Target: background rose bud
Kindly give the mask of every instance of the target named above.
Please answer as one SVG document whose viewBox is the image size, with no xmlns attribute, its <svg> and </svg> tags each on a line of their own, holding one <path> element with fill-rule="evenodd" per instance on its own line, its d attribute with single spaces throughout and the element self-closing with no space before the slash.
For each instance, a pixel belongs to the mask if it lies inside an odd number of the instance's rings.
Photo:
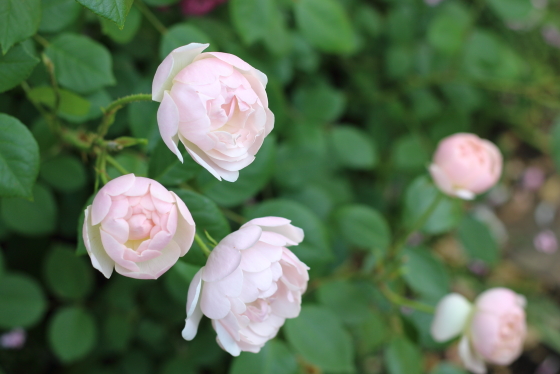
<svg viewBox="0 0 560 374">
<path fill-rule="evenodd" d="M 234 55 L 215 52 L 201 53 L 209 44 L 193 43 L 173 50 L 159 66 L 153 80 L 152 91 L 153 100 L 161 102 L 157 116 L 161 136 L 168 147 L 182 160 L 182 156 L 177 146 L 180 140 L 195 161 L 204 167 L 217 178 L 233 182 L 238 178 L 239 170 L 252 163 L 265 138 L 273 130 L 274 116 L 268 108 L 268 100 L 265 90 L 267 79 L 265 75 Z"/>
<path fill-rule="evenodd" d="M 182 333 L 185 340 L 191 340 L 195 337 L 200 320 L 203 314 L 212 319 L 212 324 L 217 333 L 217 340 L 221 347 L 234 356 L 238 356 L 241 351 L 259 352 L 266 342 L 274 337 L 287 318 L 294 318 L 298 316 L 301 308 L 301 296 L 306 290 L 308 279 L 308 267 L 297 258 L 286 246 L 295 245 L 302 241 L 304 235 L 302 230 L 291 225 L 289 220 L 277 217 L 266 217 L 252 220 L 244 225 L 237 231 L 225 237 L 215 248 L 209 257 L 206 265 L 196 274 L 189 288 L 187 300 L 187 314 L 186 325 Z"/>
<path fill-rule="evenodd" d="M 195 224 L 188 209 L 175 193 L 169 191 L 156 181 L 128 174 L 112 180 L 99 190 L 91 205 L 87 207 L 83 230 L 84 241 L 93 266 L 109 278 L 114 268 L 119 273 L 125 276 L 142 279 L 156 279 L 171 267 L 179 258 L 187 253 L 193 241 L 195 233 Z"/>
<path fill-rule="evenodd" d="M 180 4 L 183 14 L 188 15 L 194 15 L 198 16 L 206 14 L 212 10 L 218 5 L 225 2 L 227 0 L 182 0 Z"/>
<path fill-rule="evenodd" d="M 525 307 L 525 298 L 506 288 L 494 288 L 481 293 L 473 305 L 462 296 L 458 294 L 450 294 L 443 298 L 438 304 L 431 329 L 432 337 L 437 341 L 442 342 L 463 334 L 459 344 L 459 354 L 465 365 L 473 373 L 482 374 L 486 373 L 485 362 L 500 365 L 509 365 L 521 354 L 526 333 Z"/>
<path fill-rule="evenodd" d="M 439 144 L 429 170 L 436 184 L 441 191 L 449 195 L 472 200 L 476 195 L 484 192 L 496 184 L 501 175 L 502 167 L 502 157 L 497 147 L 492 143 L 473 134 L 463 133 L 458 133 L 443 139 Z"/>
</svg>

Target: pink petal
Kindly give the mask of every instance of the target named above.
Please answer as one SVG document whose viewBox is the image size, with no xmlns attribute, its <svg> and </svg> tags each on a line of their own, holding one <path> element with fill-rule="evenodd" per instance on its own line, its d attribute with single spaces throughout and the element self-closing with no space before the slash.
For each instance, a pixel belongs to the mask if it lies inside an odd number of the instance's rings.
<svg viewBox="0 0 560 374">
<path fill-rule="evenodd" d="M 138 266 L 134 262 L 126 260 L 123 258 L 126 247 L 105 231 L 100 230 L 102 244 L 106 252 L 113 261 L 121 266 L 134 272 L 139 271 Z"/>
<path fill-rule="evenodd" d="M 459 335 L 464 329 L 467 323 L 473 307 L 471 303 L 466 298 L 461 295 L 456 293 L 448 294 L 442 299 L 438 303 L 431 327 L 431 334 L 435 341 L 440 342 L 444 342 Z"/>
<path fill-rule="evenodd" d="M 223 318 L 230 312 L 231 308 L 231 304 L 228 297 L 227 297 L 221 293 L 217 285 L 213 282 L 204 282 L 203 284 L 200 301 L 201 310 L 206 316 L 212 319 L 218 319 Z"/>
<path fill-rule="evenodd" d="M 202 285 L 202 281 L 201 277 L 203 269 L 202 267 L 195 275 L 190 283 L 188 291 L 186 309 L 187 307 L 187 319 L 194 313 L 195 308 L 198 304 Z"/>
<path fill-rule="evenodd" d="M 462 361 L 466 368 L 470 371 L 476 374 L 486 374 L 487 370 L 484 362 L 475 351 L 472 350 L 469 340 L 467 336 L 463 336 L 459 343 L 458 351 Z"/>
<path fill-rule="evenodd" d="M 213 326 L 217 333 L 217 340 L 223 349 L 229 353 L 233 356 L 239 356 L 241 350 L 237 343 L 233 338 L 227 331 L 225 327 L 218 321 L 212 321 Z"/>
<path fill-rule="evenodd" d="M 241 261 L 241 253 L 236 249 L 224 244 L 221 241 L 214 249 L 211 253 L 208 259 L 201 278 L 206 282 L 214 282 L 223 279 L 237 269 Z"/>
<path fill-rule="evenodd" d="M 163 99 L 158 109 L 157 116 L 157 122 L 162 139 L 169 149 L 178 157 L 181 162 L 183 162 L 183 157 L 177 146 L 179 140 L 178 136 L 179 124 L 179 111 L 173 99 L 169 94 L 167 90 L 164 93 Z"/>
<path fill-rule="evenodd" d="M 203 315 L 203 314 L 198 303 L 196 303 L 193 311 L 190 316 L 186 319 L 185 326 L 182 332 L 182 336 L 185 340 L 189 341 L 193 339 L 196 335 L 200 321 Z"/>
<path fill-rule="evenodd" d="M 83 229 L 83 239 L 93 267 L 101 272 L 106 278 L 110 278 L 115 264 L 113 260 L 108 256 L 103 247 L 103 244 L 101 240 L 100 227 L 91 225 L 91 206 L 88 206 L 85 212 L 85 217 Z"/>
</svg>

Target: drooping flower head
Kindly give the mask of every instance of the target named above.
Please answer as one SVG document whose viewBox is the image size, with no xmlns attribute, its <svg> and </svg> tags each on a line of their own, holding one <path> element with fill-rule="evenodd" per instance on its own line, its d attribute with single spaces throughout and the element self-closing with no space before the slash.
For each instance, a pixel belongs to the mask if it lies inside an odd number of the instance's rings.
<svg viewBox="0 0 560 374">
<path fill-rule="evenodd" d="M 92 203 L 86 210 L 83 231 L 84 241 L 93 266 L 109 278 L 114 268 L 119 273 L 125 276 L 141 279 L 156 279 L 171 267 L 180 257 L 185 255 L 191 247 L 195 233 L 195 224 L 189 211 L 183 201 L 174 193 L 166 189 L 159 183 L 149 178 L 137 177 L 132 173 L 112 180 L 99 190 Z"/>
<path fill-rule="evenodd" d="M 479 138 L 476 134 L 458 133 L 442 139 L 438 146 L 429 170 L 438 188 L 446 194 L 469 200 L 474 198 L 476 194 L 485 192 L 497 183 L 501 175 L 502 167 L 502 156 L 497 147 L 489 141 Z"/>
<path fill-rule="evenodd" d="M 231 182 L 237 180 L 240 170 L 252 163 L 265 138 L 273 130 L 274 116 L 268 107 L 268 101 L 265 89 L 268 80 L 265 75 L 234 55 L 216 52 L 200 53 L 210 45 L 204 44 L 193 43 L 176 49 L 167 56 L 157 69 L 152 86 L 152 99 L 161 102 L 157 116 L 160 133 L 166 145 L 182 162 L 182 155 L 178 148 L 178 142 L 181 141 L 192 158 L 219 179 L 224 179 Z"/>
<path fill-rule="evenodd" d="M 439 342 L 443 342 L 458 336 L 462 335 L 459 345 L 459 354 L 467 369 L 477 374 L 486 374 L 486 363 L 501 365 L 509 365 L 522 354 L 523 344 L 526 334 L 526 324 L 524 307 L 526 303 L 525 298 L 506 288 L 492 288 L 480 294 L 473 305 L 462 296 L 454 293 L 444 297 L 438 304 L 431 328 L 432 337 Z"/>
<path fill-rule="evenodd" d="M 300 243 L 304 235 L 302 230 L 291 225 L 288 219 L 276 217 L 265 217 L 252 220 L 244 225 L 237 231 L 225 237 L 212 251 L 205 266 L 196 274 L 189 288 L 187 300 L 187 314 L 186 325 L 182 333 L 185 340 L 191 340 L 195 337 L 200 320 L 204 314 L 212 320 L 212 324 L 217 334 L 217 341 L 222 348 L 236 357 L 242 351 L 259 352 L 266 342 L 274 337 L 287 318 L 294 318 L 299 315 L 301 307 L 301 296 L 305 292 L 309 278 L 307 266 L 303 263 L 286 247 Z"/>
</svg>

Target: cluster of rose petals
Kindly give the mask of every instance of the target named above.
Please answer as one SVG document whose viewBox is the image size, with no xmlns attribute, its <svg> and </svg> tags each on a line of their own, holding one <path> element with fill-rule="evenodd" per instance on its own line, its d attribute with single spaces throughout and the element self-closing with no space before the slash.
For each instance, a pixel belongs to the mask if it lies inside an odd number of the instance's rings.
<svg viewBox="0 0 560 374">
<path fill-rule="evenodd" d="M 109 278 L 114 269 L 124 276 L 141 279 L 156 279 L 176 263 L 179 257 L 184 256 L 191 247 L 195 233 L 195 224 L 189 211 L 182 200 L 174 193 L 169 191 L 159 183 L 151 179 L 128 174 L 112 180 L 99 190 L 91 205 L 86 208 L 83 230 L 83 238 L 93 266 Z"/>
<path fill-rule="evenodd" d="M 161 102 L 157 115 L 158 126 L 163 140 L 172 152 L 182 161 L 182 155 L 178 148 L 178 142 L 181 141 L 192 158 L 220 180 L 236 181 L 240 170 L 252 163 L 265 138 L 273 130 L 274 116 L 268 107 L 268 101 L 265 89 L 268 80 L 265 75 L 234 55 L 216 52 L 200 53 L 210 45 L 204 44 L 192 43 L 172 51 L 158 67 L 152 85 L 152 99 Z"/>
<path fill-rule="evenodd" d="M 459 354 L 467 369 L 477 374 L 483 374 L 487 372 L 485 363 L 501 365 L 509 365 L 522 354 L 523 344 L 526 334 L 526 321 L 524 308 L 526 303 L 525 298 L 506 288 L 494 288 L 481 293 L 473 305 L 462 296 L 454 293 L 447 295 L 438 304 L 431 328 L 432 335 L 435 341 L 443 342 L 463 334 L 459 343 Z"/>
<path fill-rule="evenodd" d="M 196 275 L 190 285 L 188 292 L 186 325 L 182 333 L 185 340 L 192 340 L 195 336 L 203 314 L 212 320 L 212 324 L 217 334 L 218 345 L 234 356 L 238 356 L 241 351 L 258 352 L 265 343 L 274 337 L 287 318 L 294 318 L 299 315 L 301 307 L 301 296 L 305 292 L 309 278 L 308 267 L 297 258 L 286 246 L 296 245 L 302 241 L 304 235 L 302 230 L 291 225 L 288 219 L 276 217 L 265 217 L 252 220 L 244 225 L 237 231 L 224 238 L 214 249 L 208 259 L 207 263 Z"/>
<path fill-rule="evenodd" d="M 205 14 L 213 10 L 217 6 L 225 2 L 227 0 L 184 0 L 180 3 L 183 14 L 187 15 L 191 15 L 200 16 Z"/>
<path fill-rule="evenodd" d="M 429 170 L 436 184 L 441 191 L 449 195 L 469 200 L 474 198 L 476 194 L 483 193 L 496 184 L 501 175 L 503 161 L 501 154 L 497 147 L 489 141 L 480 138 L 474 134 L 464 133 L 457 133 L 442 140 L 439 144 Z"/>
</svg>

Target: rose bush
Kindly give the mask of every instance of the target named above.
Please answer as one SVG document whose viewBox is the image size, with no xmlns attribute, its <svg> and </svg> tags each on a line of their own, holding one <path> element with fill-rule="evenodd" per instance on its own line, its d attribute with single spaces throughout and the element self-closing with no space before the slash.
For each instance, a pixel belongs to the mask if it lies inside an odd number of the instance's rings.
<svg viewBox="0 0 560 374">
<path fill-rule="evenodd" d="M 434 155 L 433 161 L 429 169 L 434 181 L 441 191 L 449 195 L 469 200 L 473 199 L 476 195 L 484 192 L 496 184 L 501 175 L 502 167 L 502 157 L 500 152 L 494 144 L 487 140 L 481 139 L 476 134 L 458 133 L 441 140 Z"/>
<path fill-rule="evenodd" d="M 526 333 L 526 325 L 524 308 L 526 303 L 525 298 L 506 288 L 492 288 L 479 295 L 472 306 L 463 296 L 454 293 L 446 296 L 438 304 L 431 329 L 432 335 L 435 341 L 443 342 L 462 334 L 459 344 L 459 354 L 466 367 L 475 374 L 486 374 L 485 363 L 501 365 L 509 365 L 521 354 Z"/>
<path fill-rule="evenodd" d="M 159 183 L 153 180 L 128 174 L 112 180 L 99 190 L 92 203 L 85 211 L 86 216 L 83 227 L 83 238 L 93 266 L 109 279 L 114 269 L 124 276 L 141 279 L 156 279 L 176 263 L 179 257 L 183 256 L 189 251 L 195 236 L 195 224 L 188 209 L 182 200 L 173 192 L 169 191 Z"/>
<path fill-rule="evenodd" d="M 217 178 L 233 182 L 237 180 L 240 170 L 252 163 L 266 136 L 272 131 L 274 124 L 274 116 L 268 107 L 268 100 L 265 90 L 267 79 L 266 75 L 235 56 L 227 53 L 213 52 L 201 53 L 209 44 L 193 43 L 173 50 L 158 67 L 152 86 L 152 99 L 161 102 L 157 116 L 160 133 L 166 145 L 182 161 L 182 155 L 177 146 L 180 140 L 195 161 L 204 167 Z"/>
<path fill-rule="evenodd" d="M 189 287 L 187 302 L 187 315 L 186 324 L 182 334 L 186 340 L 192 340 L 195 336 L 203 314 L 212 320 L 212 324 L 217 334 L 217 340 L 221 347 L 235 357 L 242 351 L 258 353 L 266 342 L 274 337 L 287 318 L 294 318 L 298 316 L 301 308 L 301 296 L 305 292 L 309 278 L 307 266 L 303 263 L 286 247 L 299 244 L 304 238 L 303 230 L 291 225 L 288 219 L 277 217 L 265 217 L 252 220 L 245 224 L 237 231 L 224 238 L 211 253 L 205 266 L 198 271 Z"/>
</svg>

